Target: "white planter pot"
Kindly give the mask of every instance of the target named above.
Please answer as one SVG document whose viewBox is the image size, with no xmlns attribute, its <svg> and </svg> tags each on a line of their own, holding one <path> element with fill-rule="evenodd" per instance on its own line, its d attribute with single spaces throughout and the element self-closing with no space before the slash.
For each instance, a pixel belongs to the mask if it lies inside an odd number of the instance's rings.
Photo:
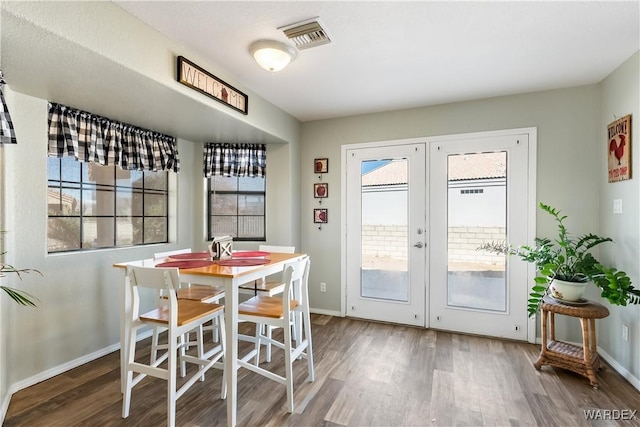
<svg viewBox="0 0 640 427">
<path fill-rule="evenodd" d="M 552 296 L 558 299 L 568 301 L 575 302 L 581 300 L 584 294 L 586 287 L 589 282 L 569 282 L 557 279 L 553 279 L 549 289 Z"/>
</svg>

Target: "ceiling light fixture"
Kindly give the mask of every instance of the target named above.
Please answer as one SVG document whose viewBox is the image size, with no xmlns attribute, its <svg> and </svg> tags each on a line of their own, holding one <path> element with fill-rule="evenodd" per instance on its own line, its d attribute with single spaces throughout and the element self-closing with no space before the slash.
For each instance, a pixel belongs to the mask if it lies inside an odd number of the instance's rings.
<svg viewBox="0 0 640 427">
<path fill-rule="evenodd" d="M 281 42 L 273 40 L 258 40 L 249 47 L 250 52 L 258 64 L 263 68 L 269 71 L 274 72 L 282 70 L 296 57 L 297 53 L 295 49 Z"/>
</svg>

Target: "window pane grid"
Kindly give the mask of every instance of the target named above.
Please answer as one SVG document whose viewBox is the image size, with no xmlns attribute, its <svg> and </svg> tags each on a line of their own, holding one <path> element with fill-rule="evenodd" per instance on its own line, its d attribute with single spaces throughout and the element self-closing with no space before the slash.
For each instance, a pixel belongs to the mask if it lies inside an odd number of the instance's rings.
<svg viewBox="0 0 640 427">
<path fill-rule="evenodd" d="M 108 248 L 168 242 L 168 172 L 151 172 L 125 171 L 113 166 L 104 166 L 73 161 L 69 163 L 68 158 L 49 158 L 48 201 L 48 252 L 61 252 Z"/>
<path fill-rule="evenodd" d="M 209 196 L 208 210 L 209 214 L 208 229 L 208 240 L 212 239 L 215 235 L 226 234 L 230 235 L 237 241 L 266 241 L 265 224 L 265 181 L 264 177 L 246 178 L 214 176 L 208 180 Z"/>
</svg>

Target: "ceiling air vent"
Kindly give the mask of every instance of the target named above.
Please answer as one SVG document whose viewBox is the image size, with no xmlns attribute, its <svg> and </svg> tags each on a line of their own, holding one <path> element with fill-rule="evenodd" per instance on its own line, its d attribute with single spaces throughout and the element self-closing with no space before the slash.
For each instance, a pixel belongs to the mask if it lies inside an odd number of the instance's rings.
<svg viewBox="0 0 640 427">
<path fill-rule="evenodd" d="M 277 28 L 283 31 L 286 36 L 292 41 L 298 49 L 302 50 L 330 43 L 331 40 L 327 32 L 321 24 L 321 23 L 318 17 Z"/>
</svg>

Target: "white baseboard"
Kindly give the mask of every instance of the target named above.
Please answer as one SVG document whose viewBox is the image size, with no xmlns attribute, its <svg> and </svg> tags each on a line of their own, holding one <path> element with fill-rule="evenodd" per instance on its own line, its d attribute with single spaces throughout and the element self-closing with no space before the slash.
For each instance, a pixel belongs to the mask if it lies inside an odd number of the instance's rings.
<svg viewBox="0 0 640 427">
<path fill-rule="evenodd" d="M 119 343 L 117 343 L 99 350 L 93 353 L 81 357 L 58 366 L 54 367 L 18 382 L 11 385 L 9 389 L 9 393 L 12 394 L 65 372 L 113 352 L 119 349 Z"/>
<path fill-rule="evenodd" d="M 75 368 L 118 350 L 120 346 L 119 342 L 87 355 L 81 357 L 58 366 L 49 369 L 11 385 L 0 409 L 0 424 L 4 421 L 10 402 L 12 395 L 19 391 Z M 137 341 L 145 339 L 152 335 L 152 329 L 138 334 Z"/>
<path fill-rule="evenodd" d="M 623 377 L 634 387 L 640 392 L 640 379 L 636 377 L 630 372 L 616 361 L 616 360 L 600 347 L 598 345 L 598 353 L 605 361 L 611 365 L 611 367 Z"/>
<path fill-rule="evenodd" d="M 317 314 L 333 316 L 338 317 L 345 317 L 338 311 L 329 310 L 313 308 L 310 307 L 309 311 L 313 314 Z"/>
<path fill-rule="evenodd" d="M 600 357 L 606 361 L 614 370 L 624 378 L 635 388 L 640 392 L 640 380 L 636 377 L 619 363 L 610 355 L 603 349 L 599 346 L 597 346 L 597 350 Z M 573 342 L 568 343 L 581 347 L 583 343 Z M 541 345 L 541 338 L 537 336 L 536 341 L 537 344 Z"/>
<path fill-rule="evenodd" d="M 0 425 L 4 424 L 4 419 L 9 406 L 12 394 L 9 392 L 7 392 L 2 402 L 2 406 L 0 408 Z"/>
</svg>

